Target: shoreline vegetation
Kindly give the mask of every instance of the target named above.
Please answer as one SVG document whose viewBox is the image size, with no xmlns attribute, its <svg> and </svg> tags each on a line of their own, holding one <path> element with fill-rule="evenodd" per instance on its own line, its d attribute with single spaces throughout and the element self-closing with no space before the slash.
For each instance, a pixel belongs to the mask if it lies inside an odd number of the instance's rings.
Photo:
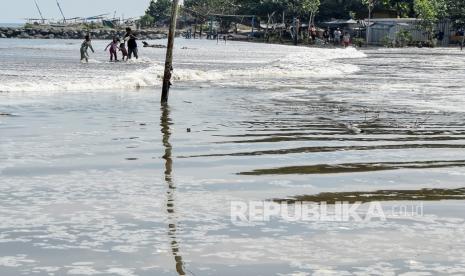
<svg viewBox="0 0 465 276">
<path fill-rule="evenodd" d="M 108 40 L 117 37 L 122 37 L 126 34 L 124 28 L 112 29 L 114 28 L 101 27 L 90 29 L 83 26 L 79 27 L 73 26 L 65 27 L 45 26 L 41 25 L 37 26 L 27 24 L 22 26 L 0 26 L 0 39 L 83 39 L 87 34 L 94 40 Z M 286 45 L 295 45 L 294 41 L 290 38 L 281 37 L 281 38 L 270 37 L 264 38 L 265 32 L 256 30 L 253 35 L 250 31 L 245 30 L 241 30 L 236 33 L 225 33 L 212 35 L 207 32 L 203 32 L 201 36 L 199 30 L 194 37 L 191 32 L 191 28 L 187 29 L 185 28 L 176 30 L 176 37 L 183 37 L 191 39 L 231 41 L 238 41 L 260 43 Z M 154 27 L 135 30 L 138 40 L 153 40 L 166 39 L 168 35 L 168 29 L 165 27 Z M 322 43 L 312 43 L 309 39 L 301 38 L 296 46 L 311 47 L 319 47 L 329 48 L 338 47 L 330 43 L 326 44 Z M 378 48 L 382 47 L 397 48 L 403 48 L 407 46 L 379 45 L 368 45 L 355 39 L 351 42 L 351 46 L 361 48 Z M 448 46 L 433 46 L 436 47 L 457 47 L 452 44 Z M 409 45 L 406 47 L 419 47 L 419 45 Z"/>
<path fill-rule="evenodd" d="M 108 40 L 117 37 L 123 37 L 126 33 L 124 29 L 112 29 L 103 27 L 94 29 L 89 29 L 82 27 L 64 27 L 42 26 L 22 26 L 20 27 L 0 27 L 0 38 L 6 39 L 10 38 L 19 39 L 83 39 L 88 33 L 93 40 Z M 212 39 L 207 32 L 202 33 L 201 38 L 199 31 L 194 38 L 190 37 L 191 39 L 220 40 L 224 41 L 225 37 L 227 41 L 246 41 L 250 42 L 274 44 L 291 45 L 293 44 L 292 40 L 281 39 L 279 40 L 267 40 L 257 37 L 251 37 L 250 32 L 243 32 L 223 34 L 219 34 Z M 151 40 L 166 39 L 168 35 L 168 29 L 163 27 L 154 28 L 135 30 L 138 40 Z M 176 32 L 176 37 L 186 37 L 188 29 L 178 29 Z M 310 46 L 305 41 L 301 41 L 298 46 Z M 317 47 L 319 45 L 312 45 Z"/>
<path fill-rule="evenodd" d="M 463 15 L 465 10 L 464 4 L 456 0 L 407 0 L 401 5 L 397 2 L 388 1 L 358 0 L 342 4 L 335 0 L 305 0 L 301 1 L 279 0 L 252 1 L 248 0 L 185 0 L 179 7 L 178 29 L 175 35 L 195 39 L 197 34 L 202 38 L 204 33 L 211 40 L 232 40 L 261 42 L 273 44 L 284 44 L 325 46 L 329 44 L 352 45 L 359 47 L 382 46 L 391 48 L 414 47 L 445 47 L 460 44 L 462 49 L 465 42 L 464 36 L 465 20 Z M 124 20 L 116 17 L 111 18 L 104 15 L 89 18 L 79 17 L 68 19 L 63 14 L 63 20 L 48 19 L 43 17 L 37 5 L 41 19 L 27 19 L 27 23 L 22 27 L 0 27 L 0 38 L 81 39 L 88 35 L 93 39 L 107 39 L 123 36 L 125 26 L 137 30 L 137 37 L 140 41 L 167 38 L 172 4 L 171 0 L 151 0 L 144 15 Z"/>
</svg>

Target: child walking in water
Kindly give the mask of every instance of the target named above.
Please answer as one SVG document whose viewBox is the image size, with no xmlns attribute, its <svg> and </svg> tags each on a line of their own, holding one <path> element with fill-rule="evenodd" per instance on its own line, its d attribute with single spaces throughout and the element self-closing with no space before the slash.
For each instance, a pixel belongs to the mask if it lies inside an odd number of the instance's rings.
<svg viewBox="0 0 465 276">
<path fill-rule="evenodd" d="M 122 54 L 122 60 L 125 61 L 125 57 L 127 61 L 128 59 L 128 52 L 126 48 L 125 44 L 124 42 L 120 44 L 119 48 Z"/>
<path fill-rule="evenodd" d="M 113 57 L 115 61 L 118 61 L 117 54 L 117 50 L 119 49 L 118 44 L 120 42 L 119 38 L 114 37 L 112 42 L 109 44 L 107 46 L 104 51 L 108 51 L 107 50 L 110 46 L 110 61 L 113 61 Z"/>
<path fill-rule="evenodd" d="M 90 48 L 94 54 L 94 50 L 91 44 L 91 40 L 89 35 L 86 35 L 85 38 L 84 42 L 81 45 L 80 51 L 81 55 L 81 62 L 82 62 L 85 60 L 87 63 L 89 58 L 88 49 Z"/>
</svg>

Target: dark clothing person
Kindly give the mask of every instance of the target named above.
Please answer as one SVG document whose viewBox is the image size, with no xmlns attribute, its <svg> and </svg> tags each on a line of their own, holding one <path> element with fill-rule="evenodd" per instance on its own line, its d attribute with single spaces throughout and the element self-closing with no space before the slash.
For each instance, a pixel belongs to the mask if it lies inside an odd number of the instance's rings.
<svg viewBox="0 0 465 276">
<path fill-rule="evenodd" d="M 136 37 L 132 34 L 131 33 L 128 37 L 128 48 L 133 48 L 131 49 L 137 48 L 137 46 Z"/>
<path fill-rule="evenodd" d="M 133 48 L 128 47 L 128 59 L 131 59 L 132 57 L 133 54 L 135 58 L 138 59 L 138 49 L 137 47 Z"/>
<path fill-rule="evenodd" d="M 323 34 L 323 36 L 325 44 L 328 44 L 329 42 L 330 34 L 328 30 L 325 30 Z"/>
<path fill-rule="evenodd" d="M 445 35 L 443 31 L 440 31 L 437 35 L 437 37 L 438 41 L 442 41 L 444 39 L 444 35 Z"/>
<path fill-rule="evenodd" d="M 125 41 L 127 41 L 128 51 L 128 58 L 131 59 L 132 57 L 133 54 L 136 59 L 138 59 L 138 57 L 137 40 L 136 36 L 133 34 L 130 28 L 127 28 L 126 30 Z"/>
<path fill-rule="evenodd" d="M 313 43 L 315 42 L 317 35 L 317 29 L 313 26 L 311 26 L 310 31 L 310 35 Z"/>
</svg>

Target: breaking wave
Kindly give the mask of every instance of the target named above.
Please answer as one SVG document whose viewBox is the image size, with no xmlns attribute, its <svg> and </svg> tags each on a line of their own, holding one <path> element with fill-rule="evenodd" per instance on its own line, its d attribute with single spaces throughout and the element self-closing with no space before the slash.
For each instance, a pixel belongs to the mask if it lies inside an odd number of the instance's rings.
<svg viewBox="0 0 465 276">
<path fill-rule="evenodd" d="M 364 58 L 365 54 L 353 48 L 341 49 L 300 48 L 283 47 L 283 51 L 273 59 L 263 63 L 248 63 L 244 68 L 237 68 L 241 61 L 236 59 L 230 62 L 226 58 L 222 64 L 222 68 L 213 66 L 191 66 L 183 69 L 182 61 L 175 69 L 172 80 L 179 83 L 196 81 L 224 86 L 233 86 L 239 84 L 254 87 L 255 83 L 266 82 L 272 85 L 278 85 L 288 79 L 336 78 L 357 72 L 359 68 L 355 65 L 350 64 L 349 60 L 355 58 Z M 160 86 L 164 68 L 162 62 L 147 58 L 136 61 L 130 61 L 117 67 L 107 62 L 98 62 L 93 58 L 89 64 L 69 65 L 37 69 L 40 74 L 31 74 L 31 70 L 23 70 L 16 68 L 19 73 L 10 78 L 0 75 L 0 92 L 7 92 L 74 91 L 88 91 L 118 89 L 135 89 L 143 87 Z M 291 49 L 298 49 L 296 52 L 285 54 L 287 49 L 289 53 Z M 192 52 L 194 58 L 196 53 Z"/>
</svg>

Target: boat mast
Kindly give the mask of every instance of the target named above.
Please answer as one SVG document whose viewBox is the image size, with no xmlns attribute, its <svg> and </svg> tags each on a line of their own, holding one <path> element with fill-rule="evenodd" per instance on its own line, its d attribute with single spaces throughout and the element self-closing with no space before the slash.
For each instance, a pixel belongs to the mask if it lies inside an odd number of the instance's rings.
<svg viewBox="0 0 465 276">
<path fill-rule="evenodd" d="M 42 20 L 42 23 L 45 24 L 45 20 L 40 9 L 38 4 L 36 0 L 34 0 L 36 7 Z"/>
<path fill-rule="evenodd" d="M 56 2 L 62 16 L 65 24 L 66 24 L 66 18 L 58 1 L 58 0 Z"/>
</svg>

